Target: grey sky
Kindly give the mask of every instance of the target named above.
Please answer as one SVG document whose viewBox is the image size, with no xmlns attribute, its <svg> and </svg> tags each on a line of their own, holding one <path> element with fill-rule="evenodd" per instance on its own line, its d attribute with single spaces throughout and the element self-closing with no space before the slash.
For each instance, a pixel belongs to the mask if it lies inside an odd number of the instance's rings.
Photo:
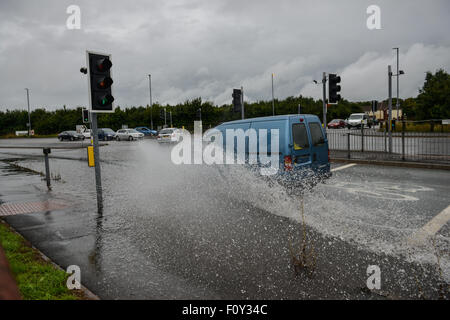
<svg viewBox="0 0 450 320">
<path fill-rule="evenodd" d="M 24 108 L 26 104 L 25 86 L 31 88 L 31 103 L 33 108 L 87 105 L 87 79 L 78 69 L 85 64 L 85 49 L 111 53 L 113 62 L 114 94 L 117 106 L 148 105 L 148 73 L 152 74 L 153 101 L 164 103 L 175 103 L 200 96 L 217 104 L 231 103 L 231 89 L 243 85 L 247 100 L 266 100 L 271 98 L 271 74 L 275 73 L 275 96 L 279 98 L 301 94 L 317 98 L 321 97 L 321 88 L 312 83 L 312 79 L 319 79 L 323 71 L 340 74 L 342 78 L 342 96 L 350 100 L 385 99 L 387 94 L 387 64 L 395 65 L 394 47 L 401 47 L 401 67 L 407 74 L 401 77 L 400 97 L 416 96 L 427 71 L 442 68 L 450 72 L 450 4 L 449 0 L 345 1 L 330 1 L 195 0 L 110 1 L 42 0 L 36 1 L 0 0 L 0 109 Z M 67 6 L 75 4 L 81 7 L 81 30 L 66 29 Z M 374 3 L 381 8 L 381 30 L 368 30 L 366 8 Z"/>
</svg>

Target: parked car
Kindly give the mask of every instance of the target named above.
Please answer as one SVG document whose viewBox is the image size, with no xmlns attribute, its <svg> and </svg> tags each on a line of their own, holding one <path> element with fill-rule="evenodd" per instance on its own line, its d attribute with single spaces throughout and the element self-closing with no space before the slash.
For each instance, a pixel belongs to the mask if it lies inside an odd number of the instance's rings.
<svg viewBox="0 0 450 320">
<path fill-rule="evenodd" d="M 75 131 L 64 131 L 59 134 L 58 133 L 58 137 L 59 141 L 67 140 L 71 141 L 80 140 L 84 140 L 85 138 L 86 137 L 82 134 Z"/>
<path fill-rule="evenodd" d="M 155 136 L 157 135 L 157 131 L 155 130 L 150 129 L 146 127 L 136 127 L 135 130 L 142 133 L 146 136 Z"/>
<path fill-rule="evenodd" d="M 104 141 L 108 141 L 113 140 L 116 138 L 116 134 L 112 129 L 108 128 L 102 128 L 98 129 L 98 139 Z"/>
<path fill-rule="evenodd" d="M 332 121 L 328 123 L 327 127 L 330 129 L 334 129 L 345 128 L 346 126 L 346 122 L 342 119 L 333 119 Z"/>
<path fill-rule="evenodd" d="M 181 130 L 177 128 L 166 128 L 161 130 L 160 130 L 157 137 L 157 141 L 160 143 L 175 143 L 180 141 L 182 136 L 182 130 Z"/>
<path fill-rule="evenodd" d="M 367 114 L 363 113 L 355 113 L 350 115 L 350 116 L 347 120 L 347 127 L 348 129 L 355 128 L 361 128 L 362 125 L 367 126 L 368 126 L 370 129 L 372 125 L 372 121 Z"/>
<path fill-rule="evenodd" d="M 241 129 L 245 131 L 252 128 L 256 130 L 256 140 L 258 145 L 256 150 L 259 150 L 260 136 L 260 129 L 265 129 L 268 133 L 273 129 L 279 129 L 279 169 L 278 174 L 283 177 L 280 182 L 301 182 L 302 178 L 306 176 L 308 171 L 323 177 L 327 177 L 331 175 L 330 171 L 329 152 L 328 141 L 320 121 L 318 117 L 314 115 L 303 114 L 299 115 L 288 115 L 264 117 L 226 122 L 214 128 L 221 131 L 223 137 L 226 137 L 226 129 Z M 249 147 L 245 146 L 247 160 L 249 154 Z M 225 138 L 223 138 L 223 147 L 226 148 Z M 236 153 L 237 147 L 235 144 L 235 152 Z"/>
<path fill-rule="evenodd" d="M 131 141 L 135 140 L 142 139 L 144 138 L 144 134 L 139 132 L 134 129 L 121 129 L 116 132 L 116 136 L 115 137 L 117 141 L 126 140 Z"/>
</svg>

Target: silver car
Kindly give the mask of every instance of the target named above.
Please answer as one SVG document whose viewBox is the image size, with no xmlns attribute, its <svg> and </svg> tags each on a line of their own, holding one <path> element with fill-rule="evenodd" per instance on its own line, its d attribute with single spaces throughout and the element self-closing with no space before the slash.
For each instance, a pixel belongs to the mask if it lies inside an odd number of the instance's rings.
<svg viewBox="0 0 450 320">
<path fill-rule="evenodd" d="M 137 131 L 138 130 L 132 129 L 119 129 L 116 133 L 116 139 L 117 141 L 126 140 L 130 141 L 142 139 L 144 138 L 144 134 Z"/>
<path fill-rule="evenodd" d="M 176 143 L 180 141 L 183 135 L 181 130 L 177 128 L 167 128 L 160 130 L 157 137 L 157 141 L 160 143 Z"/>
</svg>

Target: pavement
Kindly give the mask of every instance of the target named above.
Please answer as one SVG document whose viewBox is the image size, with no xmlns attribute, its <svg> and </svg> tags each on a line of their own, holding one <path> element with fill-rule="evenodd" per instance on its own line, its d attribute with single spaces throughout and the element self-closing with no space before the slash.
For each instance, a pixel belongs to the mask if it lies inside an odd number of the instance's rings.
<svg viewBox="0 0 450 320">
<path fill-rule="evenodd" d="M 16 205 L 16 214 L 4 216 L 5 220 L 52 260 L 65 269 L 68 265 L 78 265 L 81 270 L 81 282 L 102 299 L 388 299 L 445 298 L 442 288 L 447 288 L 450 281 L 450 230 L 447 211 L 450 204 L 449 171 L 374 166 L 361 164 L 333 164 L 333 178 L 316 186 L 301 198 L 290 195 L 281 187 L 271 182 L 263 181 L 237 165 L 230 168 L 197 165 L 177 166 L 170 163 L 170 146 L 159 146 L 153 139 L 139 142 L 113 142 L 101 148 L 104 195 L 104 210 L 101 215 L 97 211 L 93 170 L 84 162 L 85 150 L 57 150 L 58 157 L 50 161 L 50 172 L 61 179 L 52 180 L 53 190 L 47 191 L 42 177 L 28 170 L 20 170 L 20 166 L 39 172 L 43 171 L 43 160 L 35 157 L 40 151 L 0 149 L 0 207 Z M 381 290 L 367 290 L 368 266 L 379 266 L 381 273 Z M 298 267 L 302 243 L 307 246 L 306 268 Z M 306 227 L 304 235 L 301 210 L 303 200 Z"/>
</svg>

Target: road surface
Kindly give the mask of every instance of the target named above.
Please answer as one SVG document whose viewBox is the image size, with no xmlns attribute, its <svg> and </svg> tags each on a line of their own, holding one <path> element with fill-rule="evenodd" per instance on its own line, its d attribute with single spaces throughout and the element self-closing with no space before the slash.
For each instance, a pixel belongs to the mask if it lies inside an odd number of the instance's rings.
<svg viewBox="0 0 450 320">
<path fill-rule="evenodd" d="M 170 160 L 170 146 L 159 146 L 153 139 L 138 142 L 112 142 L 100 149 L 105 203 L 103 215 L 97 214 L 93 168 L 87 166 L 85 150 L 58 150 L 51 154 L 50 168 L 57 181 L 52 181 L 53 191 L 47 191 L 40 175 L 21 170 L 17 165 L 41 172 L 44 166 L 39 151 L 0 149 L 0 208 L 13 204 L 31 204 L 23 210 L 29 212 L 34 207 L 44 206 L 44 211 L 9 215 L 4 218 L 36 246 L 61 266 L 77 265 L 81 268 L 83 284 L 104 299 L 323 299 L 439 298 L 442 285 L 448 287 L 450 276 L 449 240 L 450 230 L 446 211 L 450 203 L 449 171 L 443 171 L 359 165 L 333 165 L 333 177 L 304 194 L 304 215 L 306 223 L 306 241 L 302 240 L 301 198 L 288 195 L 282 187 L 260 179 L 240 166 L 222 167 L 199 165 L 173 165 Z M 367 268 L 374 265 L 381 269 L 381 290 L 367 291 Z M 293 256 L 299 258 L 301 244 L 306 242 L 310 268 L 295 268 Z M 440 258 L 441 277 L 435 256 Z"/>
</svg>

